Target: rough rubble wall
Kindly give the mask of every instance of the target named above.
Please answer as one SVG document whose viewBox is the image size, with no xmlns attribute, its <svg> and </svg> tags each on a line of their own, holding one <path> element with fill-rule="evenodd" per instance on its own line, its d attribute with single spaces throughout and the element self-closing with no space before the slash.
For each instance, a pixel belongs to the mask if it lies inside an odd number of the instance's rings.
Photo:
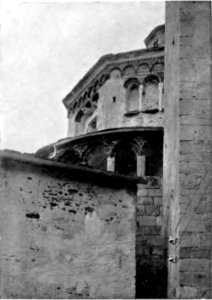
<svg viewBox="0 0 212 300">
<path fill-rule="evenodd" d="M 163 206 L 162 195 L 162 182 L 160 177 L 148 177 L 148 185 L 138 184 L 137 216 L 136 248 L 137 271 L 136 269 L 136 298 L 166 298 L 167 280 L 167 271 L 166 262 L 164 258 L 163 238 L 161 232 Z"/>
<path fill-rule="evenodd" d="M 135 293 L 135 194 L 125 189 L 116 189 L 75 180 L 67 174 L 34 165 L 7 160 L 2 162 L 1 181 L 1 278 L 1 298 L 133 298 Z"/>
<path fill-rule="evenodd" d="M 164 180 L 164 186 L 171 178 L 176 181 L 171 183 L 170 188 L 166 189 L 164 196 L 166 203 L 170 202 L 170 220 L 169 235 L 178 238 L 177 243 L 169 246 L 169 256 L 177 261 L 169 263 L 169 298 L 211 298 L 211 192 L 211 133 L 212 87 L 211 64 L 212 47 L 211 32 L 211 2 L 203 1 L 193 2 L 166 2 L 166 43 L 165 66 L 165 119 L 170 120 L 165 124 L 165 151 Z M 167 125 L 171 122 L 176 127 L 174 131 Z M 176 173 L 171 173 L 172 165 L 176 168 Z M 173 85 L 173 90 L 168 89 Z M 168 106 L 168 102 L 173 103 Z M 166 139 L 166 134 L 170 137 Z M 174 148 L 175 152 L 171 153 Z"/>
</svg>

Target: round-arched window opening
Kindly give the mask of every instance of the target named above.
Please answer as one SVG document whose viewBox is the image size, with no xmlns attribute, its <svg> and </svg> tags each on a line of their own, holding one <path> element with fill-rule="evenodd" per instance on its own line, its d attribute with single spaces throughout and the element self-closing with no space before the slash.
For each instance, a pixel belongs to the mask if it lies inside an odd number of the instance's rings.
<svg viewBox="0 0 212 300">
<path fill-rule="evenodd" d="M 159 91 L 158 87 L 159 81 L 158 77 L 154 75 L 150 75 L 152 76 L 148 76 L 144 81 L 143 100 L 142 105 L 144 110 L 146 110 L 157 109 L 159 104 Z"/>
<path fill-rule="evenodd" d="M 137 158 L 135 153 L 132 149 L 128 148 L 123 148 L 125 149 L 118 149 L 120 150 L 116 152 L 115 159 L 115 172 L 119 173 L 119 174 L 131 176 L 136 176 L 137 172 Z"/>
<path fill-rule="evenodd" d="M 126 99 L 127 103 L 127 111 L 135 111 L 139 109 L 139 88 L 138 84 L 134 83 L 128 86 Z"/>
</svg>

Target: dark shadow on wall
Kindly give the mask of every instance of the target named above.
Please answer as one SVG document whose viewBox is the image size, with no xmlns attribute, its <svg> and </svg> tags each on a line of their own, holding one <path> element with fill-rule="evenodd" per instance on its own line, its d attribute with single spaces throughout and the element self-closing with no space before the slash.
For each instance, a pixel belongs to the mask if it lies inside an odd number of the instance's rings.
<svg viewBox="0 0 212 300">
<path fill-rule="evenodd" d="M 164 236 L 162 235 L 163 211 L 163 186 L 162 182 L 163 176 L 163 137 L 159 131 L 153 138 L 149 138 L 147 150 L 145 148 L 146 160 L 146 176 L 148 183 L 145 185 L 138 186 L 137 205 L 137 211 L 136 213 L 137 217 L 136 240 L 136 298 L 167 298 L 167 259 L 166 250 L 164 247 Z"/>
<path fill-rule="evenodd" d="M 138 259 L 137 257 L 136 274 L 136 299 L 141 298 L 139 299 L 146 298 L 154 298 L 159 299 L 163 298 L 163 299 L 167 298 L 167 267 L 164 262 L 164 264 L 154 261 L 154 259 L 150 260 L 143 257 L 139 257 Z"/>
</svg>

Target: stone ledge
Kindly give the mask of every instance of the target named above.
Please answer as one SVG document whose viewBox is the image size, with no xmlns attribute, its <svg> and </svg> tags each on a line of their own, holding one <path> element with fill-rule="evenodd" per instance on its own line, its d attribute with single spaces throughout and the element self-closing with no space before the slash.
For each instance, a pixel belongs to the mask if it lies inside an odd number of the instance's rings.
<svg viewBox="0 0 212 300">
<path fill-rule="evenodd" d="M 0 152 L 0 162 L 1 166 L 5 166 L 5 168 L 9 168 L 12 164 L 14 168 L 15 167 L 20 168 L 20 164 L 29 164 L 33 166 L 37 166 L 50 169 L 52 169 L 62 172 L 60 173 L 69 177 L 79 178 L 87 181 L 94 180 L 100 183 L 105 185 L 120 186 L 124 187 L 126 185 L 135 185 L 139 183 L 145 183 L 146 181 L 141 177 L 133 177 L 121 175 L 117 174 L 117 173 L 98 170 L 96 169 L 91 169 L 87 167 L 83 167 L 74 165 L 57 162 L 51 160 L 39 158 L 34 155 L 30 154 L 23 154 L 16 151 L 4 150 Z"/>
</svg>

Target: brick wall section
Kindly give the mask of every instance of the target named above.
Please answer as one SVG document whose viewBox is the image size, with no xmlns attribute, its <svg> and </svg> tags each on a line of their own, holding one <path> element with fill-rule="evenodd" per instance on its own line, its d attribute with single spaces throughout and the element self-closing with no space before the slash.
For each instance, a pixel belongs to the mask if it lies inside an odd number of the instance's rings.
<svg viewBox="0 0 212 300">
<path fill-rule="evenodd" d="M 193 1 L 189 2 L 167 2 L 166 23 L 166 47 L 165 92 L 166 104 L 171 101 L 174 105 L 166 106 L 165 119 L 167 118 L 177 125 L 176 130 L 172 136 L 166 123 L 165 132 L 169 131 L 170 139 L 165 140 L 167 149 L 173 148 L 174 140 L 178 141 L 175 151 L 177 160 L 171 159 L 169 166 L 166 159 L 165 174 L 165 183 L 169 180 L 166 170 L 174 166 L 178 173 L 174 178 L 177 183 L 172 185 L 172 190 L 166 195 L 170 202 L 170 219 L 169 234 L 179 238 L 177 244 L 169 246 L 169 255 L 177 258 L 177 263 L 169 263 L 169 297 L 186 298 L 211 298 L 211 210 L 212 206 L 211 191 L 211 165 L 212 151 L 211 147 L 212 119 L 212 73 L 211 66 L 212 60 L 211 1 Z M 174 93 L 166 87 L 168 85 L 175 85 Z M 169 77 L 173 70 L 175 71 L 175 78 Z M 173 211 L 174 203 L 179 208 Z M 169 30 L 172 25 L 176 32 Z M 172 60 L 173 65 L 167 64 Z M 171 18 L 174 24 L 169 23 Z"/>
<path fill-rule="evenodd" d="M 163 239 L 161 235 L 162 215 L 163 210 L 162 201 L 162 185 L 160 177 L 147 177 L 148 181 L 147 185 L 138 184 L 137 201 L 137 221 L 136 244 L 137 273 L 136 284 L 136 298 L 166 298 L 166 267 L 164 257 Z"/>
<path fill-rule="evenodd" d="M 1 186 L 0 209 L 1 263 L 0 290 L 1 298 L 70 298 L 135 298 L 135 190 L 124 187 L 110 187 L 106 181 L 101 184 L 82 179 L 83 174 L 76 178 L 76 171 L 59 169 L 55 167 L 46 167 L 30 163 L 18 162 L 9 157 L 1 160 L 0 182 Z"/>
</svg>

